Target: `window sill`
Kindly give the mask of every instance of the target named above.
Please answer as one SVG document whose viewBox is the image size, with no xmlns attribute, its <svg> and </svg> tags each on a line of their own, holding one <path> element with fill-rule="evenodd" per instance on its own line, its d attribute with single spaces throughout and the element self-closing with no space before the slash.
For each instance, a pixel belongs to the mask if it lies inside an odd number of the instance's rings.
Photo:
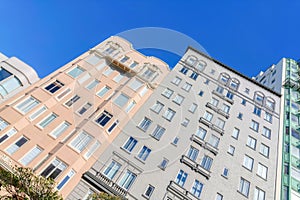
<svg viewBox="0 0 300 200">
<path fill-rule="evenodd" d="M 247 198 L 248 198 L 249 195 L 246 195 L 241 192 L 238 190 L 237 191 L 238 193 Z"/>
<path fill-rule="evenodd" d="M 143 164 L 145 164 L 145 162 L 146 161 L 142 160 L 136 156 L 134 156 L 134 158 L 141 162 Z"/>
<path fill-rule="evenodd" d="M 121 149 L 126 153 L 129 155 L 131 155 L 131 152 L 130 152 L 122 147 L 119 148 Z"/>
</svg>

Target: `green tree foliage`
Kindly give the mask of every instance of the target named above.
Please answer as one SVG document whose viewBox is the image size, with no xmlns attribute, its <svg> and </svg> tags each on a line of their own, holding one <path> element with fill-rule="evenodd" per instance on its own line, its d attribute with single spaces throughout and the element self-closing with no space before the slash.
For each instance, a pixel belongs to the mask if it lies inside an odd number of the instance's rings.
<svg viewBox="0 0 300 200">
<path fill-rule="evenodd" d="M 113 196 L 103 192 L 96 194 L 92 194 L 90 197 L 91 200 L 121 200 L 121 198 L 117 196 Z"/>
<path fill-rule="evenodd" d="M 0 196 L 0 200 L 62 200 L 62 198 L 55 189 L 55 181 L 51 179 L 40 176 L 36 176 L 30 168 L 15 167 L 11 172 L 0 168 L 0 178 L 1 194 L 5 195 Z"/>
</svg>

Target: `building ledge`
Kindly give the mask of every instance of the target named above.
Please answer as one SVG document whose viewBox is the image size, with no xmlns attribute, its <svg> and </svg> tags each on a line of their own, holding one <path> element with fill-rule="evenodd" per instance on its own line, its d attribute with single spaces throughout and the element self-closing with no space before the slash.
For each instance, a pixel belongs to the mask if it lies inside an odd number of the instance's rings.
<svg viewBox="0 0 300 200">
<path fill-rule="evenodd" d="M 190 192 L 173 181 L 170 181 L 169 186 L 168 184 L 167 190 L 176 196 L 180 199 L 185 200 L 200 200 L 200 198 L 196 197 Z"/>
</svg>

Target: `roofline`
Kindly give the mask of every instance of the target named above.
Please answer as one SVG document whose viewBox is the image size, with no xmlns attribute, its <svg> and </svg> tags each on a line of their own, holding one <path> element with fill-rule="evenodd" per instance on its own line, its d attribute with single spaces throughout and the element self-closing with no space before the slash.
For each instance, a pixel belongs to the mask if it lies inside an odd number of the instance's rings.
<svg viewBox="0 0 300 200">
<path fill-rule="evenodd" d="M 209 59 L 217 64 L 218 64 L 232 72 L 235 73 L 240 76 L 255 84 L 272 93 L 273 94 L 277 95 L 279 97 L 283 96 L 281 94 L 276 92 L 265 86 L 253 79 L 252 79 L 245 75 L 224 64 L 221 62 L 209 56 L 203 52 L 200 51 L 196 49 L 191 46 L 188 46 L 185 52 L 185 53 L 190 49 L 198 53 L 208 59 Z"/>
</svg>

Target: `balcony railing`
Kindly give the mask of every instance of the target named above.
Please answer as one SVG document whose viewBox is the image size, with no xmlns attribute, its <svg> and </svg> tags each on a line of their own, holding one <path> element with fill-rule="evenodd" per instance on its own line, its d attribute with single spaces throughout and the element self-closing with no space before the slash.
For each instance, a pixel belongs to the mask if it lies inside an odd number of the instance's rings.
<svg viewBox="0 0 300 200">
<path fill-rule="evenodd" d="M 8 171 L 12 172 L 13 164 L 12 160 L 7 156 L 3 154 L 3 155 L 0 156 L 0 168 L 1 168 Z"/>
<path fill-rule="evenodd" d="M 195 162 L 185 155 L 182 155 L 182 159 L 181 157 L 180 162 L 181 162 L 187 165 L 188 166 L 193 170 L 201 174 L 202 175 L 207 179 L 209 179 L 210 175 L 211 172 L 207 170 L 200 165 Z"/>
<path fill-rule="evenodd" d="M 199 200 L 201 199 L 195 196 L 190 192 L 175 182 L 174 181 L 170 181 L 169 186 L 168 184 L 167 190 L 176 196 L 180 199 L 185 200 Z"/>
<path fill-rule="evenodd" d="M 213 126 L 212 125 L 212 123 L 203 117 L 200 117 L 199 122 L 203 123 L 204 124 L 209 127 Z"/>
<path fill-rule="evenodd" d="M 210 144 L 211 143 L 206 142 L 197 136 L 198 135 L 193 134 L 191 138 L 191 140 L 198 144 L 204 148 L 208 150 L 214 154 L 215 155 L 219 154 L 218 153 L 218 148 L 215 147 Z"/>
<path fill-rule="evenodd" d="M 99 190 L 104 190 L 104 191 L 120 197 L 124 200 L 128 199 L 125 197 L 128 196 L 128 191 L 121 187 L 113 181 L 111 180 L 101 173 L 98 173 L 95 175 L 90 172 L 86 172 L 83 176 L 83 180 L 84 179 L 89 182 L 98 187 L 99 187 Z"/>
</svg>

